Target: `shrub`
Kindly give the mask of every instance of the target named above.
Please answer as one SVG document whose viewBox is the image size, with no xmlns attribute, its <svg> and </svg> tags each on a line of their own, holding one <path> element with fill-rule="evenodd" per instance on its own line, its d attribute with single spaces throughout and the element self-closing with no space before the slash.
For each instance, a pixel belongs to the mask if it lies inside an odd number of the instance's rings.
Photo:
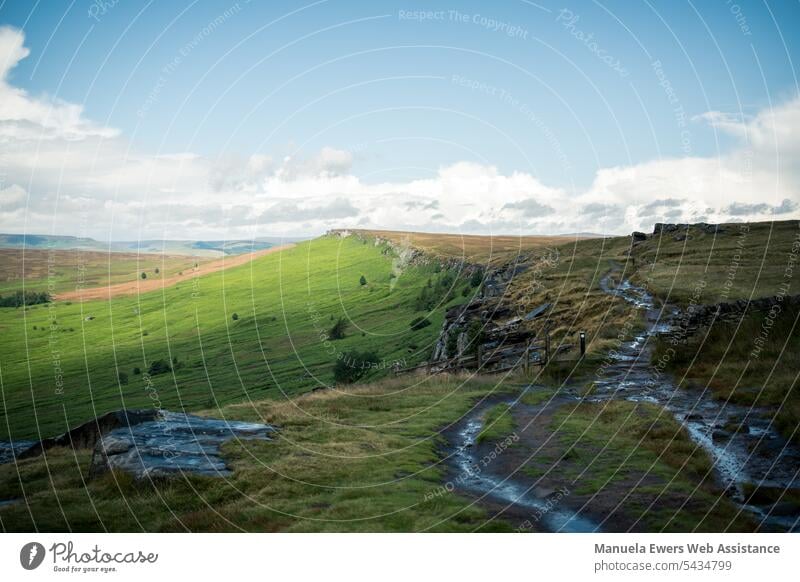
<svg viewBox="0 0 800 582">
<path fill-rule="evenodd" d="M 122 385 L 127 385 L 128 383 L 128 376 L 127 374 L 123 372 L 119 372 L 118 375 L 119 383 Z"/>
<path fill-rule="evenodd" d="M 375 352 L 369 351 L 363 352 L 353 351 L 342 355 L 337 361 L 334 367 L 334 380 L 338 383 L 350 384 L 355 382 L 361 378 L 370 370 L 376 368 L 380 361 L 380 359 Z"/>
<path fill-rule="evenodd" d="M 345 338 L 345 333 L 347 326 L 347 321 L 342 318 L 339 318 L 330 330 L 329 335 L 330 339 L 337 340 Z"/>
<path fill-rule="evenodd" d="M 141 279 L 143 279 L 143 280 L 147 278 L 147 276 L 145 272 L 142 272 L 141 275 Z"/>
<path fill-rule="evenodd" d="M 49 303 L 52 299 L 48 292 L 22 291 L 18 291 L 8 296 L 0 297 L 0 307 L 17 307 L 47 303 Z"/>
<path fill-rule="evenodd" d="M 450 358 L 455 357 L 458 351 L 458 339 L 463 330 L 461 327 L 452 327 L 448 333 L 446 340 L 446 349 L 447 357 Z"/>
<path fill-rule="evenodd" d="M 415 302 L 415 309 L 418 311 L 429 311 L 449 302 L 455 297 L 455 293 L 454 286 L 456 279 L 454 275 L 448 272 L 440 273 L 435 282 L 429 279 L 425 287 L 420 290 Z"/>
<path fill-rule="evenodd" d="M 141 373 L 141 369 L 138 367 L 134 367 L 132 371 L 132 372 L 134 375 L 138 375 Z"/>
<path fill-rule="evenodd" d="M 420 316 L 412 320 L 409 325 L 412 330 L 416 331 L 424 328 L 431 325 L 431 322 L 425 317 Z"/>
<path fill-rule="evenodd" d="M 363 286 L 367 284 L 367 281 L 364 275 L 361 275 L 360 280 L 360 285 Z"/>
<path fill-rule="evenodd" d="M 148 373 L 153 376 L 166 373 L 171 371 L 172 369 L 168 361 L 161 359 L 152 361 L 148 369 Z"/>
<path fill-rule="evenodd" d="M 479 320 L 472 321 L 467 329 L 467 340 L 468 342 L 465 351 L 465 353 L 472 355 L 476 354 L 478 350 L 478 346 L 485 340 L 485 335 L 483 325 Z"/>
<path fill-rule="evenodd" d="M 160 272 L 160 270 L 157 266 L 154 270 L 155 274 L 159 274 Z"/>
<path fill-rule="evenodd" d="M 237 321 L 239 318 L 238 313 L 234 312 L 232 315 L 232 319 L 233 321 Z"/>
<path fill-rule="evenodd" d="M 471 287 L 475 288 L 481 285 L 483 280 L 484 274 L 482 270 L 477 270 L 470 276 L 470 283 Z"/>
</svg>

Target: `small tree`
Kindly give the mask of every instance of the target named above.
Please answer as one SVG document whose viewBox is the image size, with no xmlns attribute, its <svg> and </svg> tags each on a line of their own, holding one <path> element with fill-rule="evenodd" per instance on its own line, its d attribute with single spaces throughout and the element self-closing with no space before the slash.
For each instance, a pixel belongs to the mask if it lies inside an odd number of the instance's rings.
<svg viewBox="0 0 800 582">
<path fill-rule="evenodd" d="M 431 325 L 431 322 L 425 317 L 417 317 L 410 322 L 410 328 L 415 331 Z"/>
<path fill-rule="evenodd" d="M 128 376 L 127 374 L 123 372 L 119 372 L 118 376 L 119 382 L 122 385 L 127 385 L 128 383 Z"/>
<path fill-rule="evenodd" d="M 370 351 L 364 352 L 353 351 L 342 355 L 337 361 L 334 367 L 334 378 L 337 383 L 343 383 L 348 384 L 353 383 L 360 379 L 370 370 L 378 366 L 380 359 L 375 352 Z"/>
<path fill-rule="evenodd" d="M 363 286 L 367 284 L 367 281 L 364 275 L 361 275 L 360 280 L 360 285 Z"/>
<path fill-rule="evenodd" d="M 237 321 L 239 318 L 238 313 L 234 312 L 232 315 L 232 319 L 233 321 Z"/>
<path fill-rule="evenodd" d="M 159 274 L 160 272 L 160 270 L 157 266 L 154 270 L 155 274 Z"/>
<path fill-rule="evenodd" d="M 152 376 L 170 372 L 172 369 L 168 361 L 161 359 L 152 361 L 147 372 Z"/>
<path fill-rule="evenodd" d="M 336 340 L 342 339 L 345 337 L 345 333 L 347 326 L 347 321 L 342 318 L 339 318 L 330 330 L 329 335 L 331 339 Z"/>
<path fill-rule="evenodd" d="M 478 287 L 482 283 L 483 277 L 483 273 L 481 270 L 477 270 L 470 276 L 470 284 L 473 288 Z"/>
<path fill-rule="evenodd" d="M 141 279 L 143 279 L 143 280 L 147 278 L 146 272 L 142 272 L 141 275 Z"/>
</svg>

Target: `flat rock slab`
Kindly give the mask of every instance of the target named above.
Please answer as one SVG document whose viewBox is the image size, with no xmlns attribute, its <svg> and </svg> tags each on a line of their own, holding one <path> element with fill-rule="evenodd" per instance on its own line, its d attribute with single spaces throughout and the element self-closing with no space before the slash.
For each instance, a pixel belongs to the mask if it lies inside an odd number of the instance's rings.
<svg viewBox="0 0 800 582">
<path fill-rule="evenodd" d="M 210 476 L 226 476 L 232 474 L 220 454 L 220 446 L 230 440 L 270 440 L 276 428 L 263 424 L 221 420 L 173 412 L 162 411 L 156 419 L 116 429 L 105 434 L 98 440 L 94 450 L 90 472 L 94 476 L 113 469 L 129 472 L 137 478 L 172 476 L 187 473 Z"/>
<path fill-rule="evenodd" d="M 0 441 L 0 464 L 9 463 L 12 461 L 22 453 L 37 444 L 35 441 L 20 440 L 16 441 Z"/>
</svg>

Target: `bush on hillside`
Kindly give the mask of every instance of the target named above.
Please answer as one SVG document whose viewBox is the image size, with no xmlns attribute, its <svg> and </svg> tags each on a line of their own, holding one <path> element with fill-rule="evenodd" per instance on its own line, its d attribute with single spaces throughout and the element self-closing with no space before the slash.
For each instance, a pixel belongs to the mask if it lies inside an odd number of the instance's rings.
<svg viewBox="0 0 800 582">
<path fill-rule="evenodd" d="M 419 330 L 431 325 L 431 322 L 425 317 L 419 316 L 421 317 L 417 317 L 410 322 L 410 328 L 415 331 Z"/>
<path fill-rule="evenodd" d="M 17 307 L 48 303 L 52 300 L 51 296 L 47 292 L 21 291 L 17 291 L 10 295 L 0 297 L 0 307 Z"/>
<path fill-rule="evenodd" d="M 339 318 L 330 330 L 329 335 L 330 339 L 337 340 L 345 338 L 345 333 L 347 326 L 347 321 L 342 318 Z"/>
<path fill-rule="evenodd" d="M 344 354 L 339 358 L 334 366 L 334 379 L 336 383 L 350 384 L 355 382 L 362 378 L 369 370 L 376 368 L 380 361 L 380 359 L 376 353 L 372 351 L 358 352 L 360 351 L 353 351 Z"/>
<path fill-rule="evenodd" d="M 172 369 L 168 361 L 161 359 L 152 361 L 148 369 L 148 373 L 153 376 L 166 373 L 171 371 Z"/>
</svg>

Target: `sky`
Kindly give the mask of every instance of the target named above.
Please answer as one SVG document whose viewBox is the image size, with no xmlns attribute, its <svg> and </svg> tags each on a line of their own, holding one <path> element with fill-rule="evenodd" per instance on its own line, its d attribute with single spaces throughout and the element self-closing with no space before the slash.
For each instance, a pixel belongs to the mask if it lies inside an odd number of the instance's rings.
<svg viewBox="0 0 800 582">
<path fill-rule="evenodd" d="M 234 239 L 267 236 L 314 236 L 333 228 L 373 228 L 480 234 L 626 233 L 652 229 L 655 222 L 719 222 L 800 218 L 800 89 L 795 63 L 800 64 L 800 3 L 751 1 L 574 1 L 418 2 L 321 0 L 308 2 L 74 0 L 70 1 L 0 0 L 0 232 L 88 236 L 101 240 L 174 239 Z"/>
</svg>

